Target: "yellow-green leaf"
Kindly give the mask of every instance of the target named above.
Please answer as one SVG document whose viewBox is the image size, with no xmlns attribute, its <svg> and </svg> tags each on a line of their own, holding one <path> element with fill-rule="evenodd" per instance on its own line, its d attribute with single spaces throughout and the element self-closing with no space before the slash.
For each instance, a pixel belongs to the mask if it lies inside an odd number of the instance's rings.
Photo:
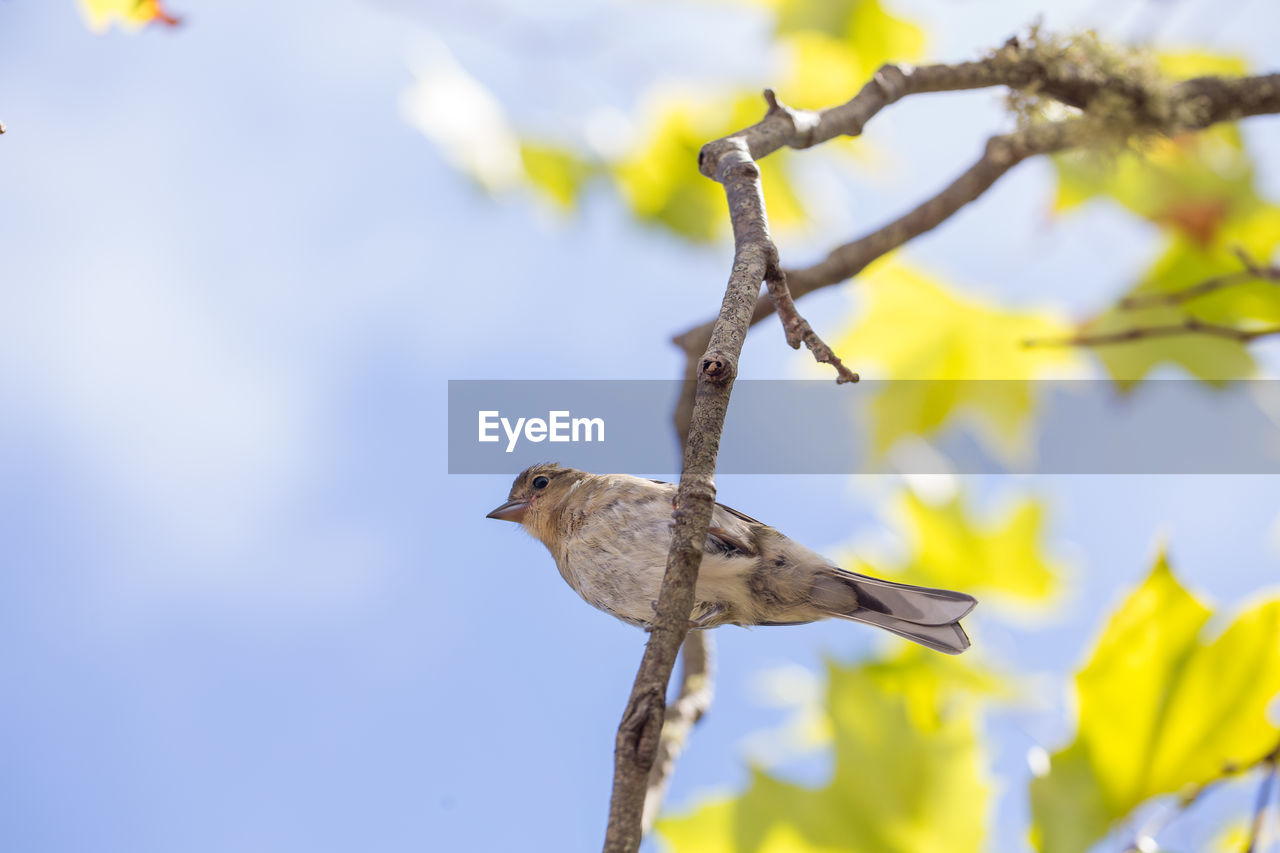
<svg viewBox="0 0 1280 853">
<path fill-rule="evenodd" d="M 703 144 L 759 121 L 767 105 L 757 92 L 737 96 L 700 99 L 671 99 L 662 101 L 650 111 L 654 114 L 644 125 L 649 131 L 627 156 L 611 165 L 610 170 L 637 218 L 664 225 L 687 239 L 706 242 L 729 232 L 728 209 L 723 187 L 699 173 L 697 162 Z M 779 151 L 760 161 L 761 178 L 770 224 L 782 229 L 805 221 L 804 208 L 795 193 L 786 170 L 787 152 Z"/>
<path fill-rule="evenodd" d="M 521 157 L 527 178 L 534 187 L 555 202 L 563 209 L 569 209 L 574 205 L 585 183 L 597 170 L 596 166 L 567 149 L 524 140 L 520 143 Z"/>
<path fill-rule="evenodd" d="M 915 584 L 964 590 L 979 595 L 985 605 L 992 603 L 1015 605 L 1046 600 L 1056 592 L 1060 571 L 1043 552 L 1044 506 L 1034 499 L 1023 499 L 1010 508 L 1001 519 L 986 523 L 976 520 L 959 494 L 940 504 L 930 504 L 911 491 L 905 491 L 893 513 L 908 544 L 910 556 L 905 564 L 896 566 L 847 558 L 842 564 L 859 571 L 850 561 L 865 564 L 867 573 L 894 576 Z"/>
<path fill-rule="evenodd" d="M 1267 720 L 1267 707 L 1280 691 L 1280 599 L 1267 600 L 1243 612 L 1216 640 L 1204 638 L 1211 611 L 1179 584 L 1162 556 L 1150 575 L 1110 620 L 1085 667 L 1077 675 L 1079 719 L 1076 741 L 1051 757 L 1049 774 L 1032 782 L 1033 837 L 1038 848 L 1049 853 L 1083 850 L 1107 832 L 1110 824 L 1150 797 L 1202 785 L 1234 769 L 1255 763 L 1276 745 L 1280 732 Z"/>
<path fill-rule="evenodd" d="M 876 0 L 843 0 L 836 2 L 821 0 L 781 0 L 777 5 L 779 42 L 785 51 L 787 64 L 778 89 L 790 105 L 818 110 L 848 101 L 866 84 L 883 63 L 915 62 L 924 52 L 925 36 L 919 27 L 886 11 Z"/>
<path fill-rule="evenodd" d="M 1092 350 L 1121 389 L 1127 391 L 1157 367 L 1164 364 L 1173 365 L 1212 385 L 1220 385 L 1232 379 L 1248 377 L 1254 373 L 1255 363 L 1246 346 L 1238 341 L 1215 336 L 1179 333 L 1174 335 L 1152 337 L 1093 346 Z M 1141 328 L 1173 326 L 1183 323 L 1186 312 L 1171 306 L 1160 306 L 1133 311 L 1110 310 L 1083 327 L 1081 331 L 1090 335 L 1101 335 Z"/>
<path fill-rule="evenodd" d="M 1244 267 L 1236 252 L 1242 250 L 1258 263 L 1265 263 L 1280 244 L 1280 208 L 1257 195 L 1252 162 L 1235 127 L 1225 126 L 1154 143 L 1144 154 L 1126 153 L 1107 166 L 1091 155 L 1063 155 L 1055 160 L 1059 177 L 1059 207 L 1068 207 L 1099 194 L 1108 195 L 1136 214 L 1162 226 L 1169 235 L 1168 248 L 1127 295 L 1131 300 L 1092 319 L 1080 331 L 1092 336 L 1176 328 L 1190 318 L 1234 329 L 1251 330 L 1280 323 L 1280 288 L 1263 281 L 1235 283 L 1190 299 L 1158 302 L 1151 297 L 1178 293 L 1225 275 L 1237 275 Z M 1245 344 L 1227 337 L 1180 333 L 1143 336 L 1095 346 L 1095 354 L 1123 390 L 1129 388 L 1163 363 L 1177 366 L 1199 378 L 1214 384 L 1251 375 L 1255 364 Z"/>
<path fill-rule="evenodd" d="M 1057 209 L 1066 210 L 1098 195 L 1107 195 L 1137 215 L 1207 246 L 1215 241 L 1221 225 L 1260 203 L 1254 188 L 1254 170 L 1251 157 L 1242 145 L 1238 127 L 1223 125 L 1199 132 L 1150 141 L 1141 151 L 1127 151 L 1108 158 L 1091 151 L 1068 152 L 1052 158 L 1058 175 Z"/>
<path fill-rule="evenodd" d="M 1064 322 L 1043 313 L 1010 311 L 959 294 L 940 281 L 908 267 L 893 262 L 880 264 L 859 279 L 870 304 L 857 323 L 836 342 L 835 350 L 856 361 L 864 377 L 932 382 L 894 382 L 871 402 L 873 451 L 881 455 L 905 435 L 933 435 L 959 414 L 973 416 L 995 436 L 979 433 L 993 452 L 1003 455 L 1022 450 L 1037 394 L 1032 379 L 1068 369 L 1079 356 L 1066 347 L 1026 348 L 1022 342 L 1029 339 L 1061 338 L 1069 333 Z"/>
<path fill-rule="evenodd" d="M 780 37 L 803 32 L 820 34 L 845 41 L 851 51 L 860 54 L 861 60 L 873 71 L 885 62 L 914 60 L 924 48 L 924 35 L 919 27 L 888 12 L 878 0 L 769 0 L 769 4 L 776 10 L 776 32 Z"/>
<path fill-rule="evenodd" d="M 814 789 L 780 780 L 755 769 L 745 794 L 713 800 L 688 814 L 659 821 L 657 829 L 669 850 L 703 853 L 801 853 L 872 850 L 882 853 L 916 853 L 923 850 L 980 851 L 990 786 L 982 767 L 982 744 L 974 703 L 944 682 L 938 668 L 924 665 L 917 656 L 851 667 L 829 664 L 827 706 L 834 734 L 835 770 L 828 786 Z"/>
<path fill-rule="evenodd" d="M 1265 263 L 1280 245 L 1280 207 L 1259 202 L 1224 224 L 1214 244 L 1205 246 L 1193 239 L 1175 235 L 1165 252 L 1127 296 L 1131 303 L 1123 302 L 1083 326 L 1081 331 L 1092 336 L 1133 330 L 1178 326 L 1189 317 L 1220 326 L 1249 330 L 1280 325 L 1280 288 L 1274 282 L 1257 279 L 1238 281 L 1192 298 L 1174 302 L 1151 302 L 1155 298 L 1186 292 L 1191 288 L 1225 276 L 1238 276 L 1246 268 L 1236 253 L 1240 249 L 1255 262 Z M 1095 354 L 1123 390 L 1131 387 L 1160 365 L 1176 366 L 1213 385 L 1253 375 L 1256 366 L 1245 343 L 1218 336 L 1180 333 L 1166 336 L 1153 336 L 1092 347 Z"/>
<path fill-rule="evenodd" d="M 1221 125 L 1198 132 L 1146 140 L 1140 149 L 1107 156 L 1084 150 L 1056 155 L 1053 160 L 1058 176 L 1057 210 L 1066 210 L 1099 195 L 1109 196 L 1139 216 L 1172 229 L 1205 245 L 1212 241 L 1218 225 L 1257 201 L 1254 185 L 1252 160 L 1242 144 L 1238 127 Z M 1207 74 L 1243 74 L 1244 62 L 1237 57 L 1194 52 L 1170 52 L 1156 56 L 1158 70 L 1173 80 Z"/>
<path fill-rule="evenodd" d="M 1128 296 L 1149 299 L 1154 295 L 1177 293 L 1212 280 L 1241 273 L 1245 268 L 1237 252 L 1241 251 L 1254 262 L 1266 264 L 1280 244 L 1280 207 L 1260 203 L 1234 217 L 1223 225 L 1219 239 L 1212 245 L 1203 245 L 1193 240 L 1176 238 Z M 1243 328 L 1280 322 L 1280 288 L 1273 282 L 1254 279 L 1218 289 L 1179 303 L 1179 307 L 1186 314 L 1205 321 Z"/>
<path fill-rule="evenodd" d="M 1164 51 L 1156 54 L 1157 66 L 1162 73 L 1173 79 L 1188 79 L 1193 77 L 1210 75 L 1233 76 L 1240 76 L 1248 73 L 1248 63 L 1243 57 L 1232 55 L 1211 53 L 1203 51 L 1186 50 L 1184 51 Z"/>
</svg>

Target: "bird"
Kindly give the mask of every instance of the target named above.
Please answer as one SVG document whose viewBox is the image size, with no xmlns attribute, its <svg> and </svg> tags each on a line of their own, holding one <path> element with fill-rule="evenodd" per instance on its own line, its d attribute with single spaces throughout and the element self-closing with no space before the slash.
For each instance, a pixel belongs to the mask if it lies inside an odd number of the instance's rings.
<svg viewBox="0 0 1280 853">
<path fill-rule="evenodd" d="M 796 625 L 834 617 L 872 625 L 940 652 L 957 655 L 971 644 L 960 622 L 977 604 L 975 597 L 963 593 L 899 583 L 847 571 L 760 521 L 717 502 L 713 510 L 695 590 L 695 605 L 690 615 L 690 629 L 708 629 L 727 624 L 745 626 Z M 517 523 L 548 548 L 563 579 L 589 604 L 629 624 L 651 629 L 670 545 L 677 486 L 623 474 L 595 474 L 544 462 L 524 470 L 514 480 L 507 501 L 488 513 L 486 517 Z"/>
</svg>

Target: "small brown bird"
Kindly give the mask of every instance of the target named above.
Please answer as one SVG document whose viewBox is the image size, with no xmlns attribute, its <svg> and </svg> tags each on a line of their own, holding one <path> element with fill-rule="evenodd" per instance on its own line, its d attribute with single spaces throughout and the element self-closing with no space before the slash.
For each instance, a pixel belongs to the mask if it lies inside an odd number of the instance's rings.
<svg viewBox="0 0 1280 853">
<path fill-rule="evenodd" d="M 800 624 L 835 617 L 871 624 L 941 652 L 956 654 L 968 649 L 969 639 L 959 622 L 978 602 L 968 594 L 890 582 L 846 571 L 761 522 L 721 504 L 715 505 L 698 577 L 691 621 L 692 628 L 712 628 L 726 623 L 746 626 Z M 548 547 L 564 580 L 588 603 L 631 624 L 647 628 L 652 623 L 670 544 L 676 485 L 619 474 L 596 475 L 548 463 L 531 466 L 515 479 L 507 501 L 486 517 L 517 522 Z"/>
</svg>

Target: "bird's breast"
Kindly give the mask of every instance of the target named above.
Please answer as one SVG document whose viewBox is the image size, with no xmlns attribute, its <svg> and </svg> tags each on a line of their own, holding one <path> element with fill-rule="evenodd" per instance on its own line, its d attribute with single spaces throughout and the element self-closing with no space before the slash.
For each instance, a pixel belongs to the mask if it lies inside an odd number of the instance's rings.
<svg viewBox="0 0 1280 853">
<path fill-rule="evenodd" d="M 588 603 L 634 624 L 648 624 L 653 618 L 653 605 L 660 589 L 671 538 L 671 509 L 668 502 L 661 513 L 648 501 L 639 506 L 608 506 L 599 511 L 588 514 L 564 540 L 556 556 L 556 563 L 564 579 Z"/>
</svg>

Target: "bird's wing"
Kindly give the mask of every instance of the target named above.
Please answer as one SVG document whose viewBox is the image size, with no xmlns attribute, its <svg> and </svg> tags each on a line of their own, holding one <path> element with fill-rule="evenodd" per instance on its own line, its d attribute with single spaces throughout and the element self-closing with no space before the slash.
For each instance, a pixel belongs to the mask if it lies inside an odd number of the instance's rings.
<svg viewBox="0 0 1280 853">
<path fill-rule="evenodd" d="M 731 507 L 717 502 L 714 506 L 708 536 L 706 552 L 727 555 L 757 556 L 759 552 L 756 542 L 755 529 L 768 526 L 763 523 Z M 665 481 L 651 479 L 650 482 L 672 491 L 674 500 L 674 491 L 679 487 Z"/>
<path fill-rule="evenodd" d="M 724 504 L 716 502 L 715 508 L 748 524 L 767 526 L 762 522 Z M 669 489 L 678 489 L 677 485 L 665 481 L 654 479 L 650 479 L 647 481 Z M 715 522 L 715 516 L 713 516 L 713 525 Z"/>
<path fill-rule="evenodd" d="M 714 547 L 720 554 L 756 557 L 759 552 L 756 532 L 765 525 L 755 519 L 722 504 L 716 502 L 713 511 L 708 539 L 708 550 Z"/>
<path fill-rule="evenodd" d="M 716 503 L 716 508 L 749 525 L 768 526 L 761 522 L 739 511 L 720 503 Z M 713 523 L 715 519 L 715 515 L 713 513 Z"/>
</svg>

